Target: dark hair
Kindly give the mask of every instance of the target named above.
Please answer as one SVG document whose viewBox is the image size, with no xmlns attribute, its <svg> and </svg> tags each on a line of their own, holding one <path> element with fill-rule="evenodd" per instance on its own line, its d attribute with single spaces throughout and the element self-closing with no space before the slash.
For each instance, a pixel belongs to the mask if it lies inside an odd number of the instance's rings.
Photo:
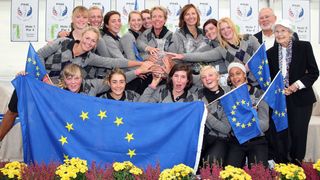
<svg viewBox="0 0 320 180">
<path fill-rule="evenodd" d="M 150 10 L 149 9 L 145 9 L 141 11 L 141 14 L 146 13 L 150 14 Z"/>
<path fill-rule="evenodd" d="M 192 71 L 190 67 L 191 66 L 189 66 L 185 64 L 179 63 L 174 65 L 169 73 L 169 76 L 167 82 L 167 88 L 171 90 L 173 90 L 173 85 L 172 78 L 175 72 L 180 71 L 185 71 L 187 75 L 188 83 L 187 83 L 185 88 L 184 89 L 185 91 L 192 87 L 193 81 Z"/>
<path fill-rule="evenodd" d="M 104 18 L 103 31 L 105 34 L 108 30 L 109 29 L 105 26 L 108 25 L 109 19 L 110 21 L 111 16 L 116 14 L 120 16 L 121 19 L 121 14 L 119 12 L 115 11 L 109 11 L 109 12 L 105 14 Z"/>
<path fill-rule="evenodd" d="M 215 19 L 208 19 L 203 25 L 203 31 L 205 35 L 205 27 L 209 24 L 213 24 L 216 28 L 217 26 L 217 20 Z"/>
<path fill-rule="evenodd" d="M 188 4 L 184 6 L 181 11 L 179 18 L 179 26 L 180 28 L 185 26 L 186 24 L 184 20 L 184 17 L 186 13 L 189 9 L 194 8 L 198 17 L 197 20 L 196 26 L 197 28 L 200 24 L 200 15 L 197 8 L 192 4 Z"/>
<path fill-rule="evenodd" d="M 105 77 L 104 82 L 110 82 L 112 77 L 114 76 L 112 75 L 118 74 L 122 75 L 124 78 L 126 82 L 126 76 L 124 72 L 124 71 L 119 68 L 116 68 L 114 69 L 110 72 L 108 76 Z"/>
</svg>

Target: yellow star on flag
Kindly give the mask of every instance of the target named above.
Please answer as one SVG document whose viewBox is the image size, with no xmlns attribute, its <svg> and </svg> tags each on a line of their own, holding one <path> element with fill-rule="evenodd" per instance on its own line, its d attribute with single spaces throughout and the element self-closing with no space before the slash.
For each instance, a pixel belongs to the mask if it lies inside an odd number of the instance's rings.
<svg viewBox="0 0 320 180">
<path fill-rule="evenodd" d="M 236 122 L 236 118 L 234 116 L 232 119 L 233 122 Z"/>
<path fill-rule="evenodd" d="M 129 143 L 131 140 L 134 140 L 133 133 L 129 134 L 128 132 L 125 138 L 126 139 L 127 139 Z"/>
<path fill-rule="evenodd" d="M 39 77 L 40 75 L 39 71 L 38 73 L 37 71 L 36 76 Z"/>
<path fill-rule="evenodd" d="M 37 65 L 36 68 L 37 71 L 40 69 Z"/>
<path fill-rule="evenodd" d="M 116 117 L 116 120 L 113 122 L 118 126 L 120 125 L 123 124 L 123 118 Z"/>
<path fill-rule="evenodd" d="M 67 141 L 67 137 L 61 136 L 61 138 L 59 140 L 63 146 L 65 143 L 69 143 Z"/>
<path fill-rule="evenodd" d="M 29 57 L 27 61 L 30 62 L 33 60 L 30 58 Z"/>
<path fill-rule="evenodd" d="M 261 77 L 258 79 L 261 81 L 263 81 L 263 78 Z"/>
<path fill-rule="evenodd" d="M 240 105 L 240 102 L 237 101 L 236 104 L 239 105 Z"/>
<path fill-rule="evenodd" d="M 243 100 L 241 102 L 243 105 L 247 103 L 245 102 L 247 101 Z"/>
<path fill-rule="evenodd" d="M 88 114 L 88 112 L 84 112 L 82 111 L 80 116 L 84 122 L 86 119 L 89 119 Z"/>
<path fill-rule="evenodd" d="M 258 71 L 258 75 L 261 75 L 262 73 L 262 71 Z"/>
<path fill-rule="evenodd" d="M 72 122 L 70 125 L 67 121 L 67 125 L 65 126 L 68 130 L 69 133 L 71 130 L 74 130 Z"/>
<path fill-rule="evenodd" d="M 255 118 L 252 118 L 252 122 L 255 122 L 256 121 Z"/>
<path fill-rule="evenodd" d="M 100 109 L 100 113 L 97 115 L 100 117 L 101 121 L 102 119 L 108 117 L 106 115 L 106 111 L 101 111 Z"/>
<path fill-rule="evenodd" d="M 234 105 L 233 104 L 232 109 L 236 109 L 237 107 L 238 106 Z"/>
<path fill-rule="evenodd" d="M 278 111 L 277 110 L 274 112 L 277 116 L 278 115 Z"/>
<path fill-rule="evenodd" d="M 242 124 L 241 127 L 244 128 L 247 126 L 244 124 Z"/>
<path fill-rule="evenodd" d="M 268 64 L 268 60 L 265 60 L 265 63 Z"/>
<path fill-rule="evenodd" d="M 132 150 L 128 149 L 128 151 L 127 155 L 131 156 L 129 157 L 131 158 L 136 155 L 135 150 L 136 149 Z"/>
<path fill-rule="evenodd" d="M 283 111 L 281 114 L 282 117 L 285 117 L 285 113 Z"/>
<path fill-rule="evenodd" d="M 252 124 L 250 122 L 246 125 L 249 127 L 251 127 Z"/>
<path fill-rule="evenodd" d="M 36 65 L 36 61 L 34 59 L 32 63 L 35 65 Z"/>
<path fill-rule="evenodd" d="M 264 68 L 260 65 L 258 68 L 262 70 Z"/>
<path fill-rule="evenodd" d="M 239 127 L 240 125 L 239 121 L 238 123 L 237 121 L 236 126 Z"/>
<path fill-rule="evenodd" d="M 235 115 L 235 111 L 232 110 L 231 113 L 233 115 Z"/>
</svg>

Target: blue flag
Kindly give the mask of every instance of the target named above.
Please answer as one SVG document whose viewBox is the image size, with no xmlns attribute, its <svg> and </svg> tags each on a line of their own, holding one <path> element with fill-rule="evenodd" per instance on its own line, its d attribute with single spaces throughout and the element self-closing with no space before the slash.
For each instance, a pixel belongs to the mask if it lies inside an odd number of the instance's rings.
<svg viewBox="0 0 320 180">
<path fill-rule="evenodd" d="M 191 167 L 196 168 L 200 155 L 205 117 L 203 102 L 181 103 L 167 103 L 161 104 L 122 102 L 87 96 L 66 91 L 26 76 L 19 76 L 12 82 L 17 90 L 19 114 L 22 128 L 23 138 L 24 161 L 27 163 L 36 162 L 43 162 L 48 163 L 52 161 L 62 162 L 65 157 L 77 157 L 87 160 L 90 164 L 94 161 L 98 163 L 110 163 L 115 162 L 130 161 L 140 167 L 144 168 L 148 165 L 155 165 L 159 162 L 162 169 L 171 167 L 176 164 L 183 163 Z"/>
<path fill-rule="evenodd" d="M 137 43 L 133 42 L 133 51 L 135 55 L 136 60 L 141 61 L 143 61 L 143 58 L 141 57 L 136 44 Z"/>
<path fill-rule="evenodd" d="M 264 94 L 263 98 L 266 103 L 273 109 L 272 118 L 274 122 L 277 132 L 281 131 L 287 128 L 288 128 L 288 120 L 286 106 L 286 98 L 284 92 L 284 82 L 283 77 L 281 73 L 281 71 L 279 71 L 273 80 L 271 84 Z"/>
<path fill-rule="evenodd" d="M 223 107 L 233 131 L 240 144 L 241 144 L 251 139 L 260 135 L 261 131 L 259 125 L 259 120 L 257 115 L 257 111 L 253 108 L 248 89 L 248 85 L 244 84 L 231 91 L 220 99 L 220 102 Z"/>
<path fill-rule="evenodd" d="M 39 57 L 37 53 L 34 49 L 31 43 L 30 42 L 29 47 L 27 58 L 25 69 L 25 73 L 26 72 L 31 76 L 37 79 L 42 80 L 46 74 L 46 70 Z"/>
<path fill-rule="evenodd" d="M 271 80 L 269 66 L 267 58 L 265 44 L 263 43 L 258 49 L 248 62 L 249 63 L 247 63 L 250 70 L 254 76 L 257 80 L 262 90 L 266 90 L 270 84 Z"/>
</svg>

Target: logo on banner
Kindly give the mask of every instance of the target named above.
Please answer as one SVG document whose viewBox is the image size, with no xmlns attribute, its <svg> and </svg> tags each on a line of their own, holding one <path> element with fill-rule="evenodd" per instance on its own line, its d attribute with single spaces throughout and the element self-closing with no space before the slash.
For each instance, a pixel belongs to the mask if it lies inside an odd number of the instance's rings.
<svg viewBox="0 0 320 180">
<path fill-rule="evenodd" d="M 17 16 L 20 20 L 25 21 L 29 20 L 32 16 L 33 11 L 32 6 L 28 3 L 22 3 L 18 6 L 17 11 Z"/>
<path fill-rule="evenodd" d="M 207 17 L 211 15 L 212 15 L 213 11 L 212 13 L 212 7 L 207 3 L 200 3 L 198 7 L 199 12 L 201 17 Z"/>
<path fill-rule="evenodd" d="M 304 17 L 304 8 L 302 7 L 298 4 L 292 4 L 288 10 L 288 16 L 291 21 L 296 21 L 294 22 L 301 21 Z"/>
<path fill-rule="evenodd" d="M 55 19 L 60 21 L 66 19 L 68 11 L 68 7 L 63 3 L 55 3 L 57 4 L 53 6 L 52 10 L 52 14 Z"/>
<path fill-rule="evenodd" d="M 123 7 L 122 9 L 123 15 L 127 17 L 131 11 L 136 10 L 138 6 L 137 2 L 127 2 Z"/>
<path fill-rule="evenodd" d="M 105 10 L 105 8 L 101 3 L 97 2 L 93 2 L 91 7 L 95 6 L 98 7 L 102 10 L 102 14 L 104 14 Z"/>
<path fill-rule="evenodd" d="M 179 4 L 179 3 L 170 2 L 168 6 L 167 7 L 169 17 L 171 17 L 173 19 L 178 18 L 181 12 L 181 8 L 182 9 L 180 5 Z"/>
<path fill-rule="evenodd" d="M 236 14 L 238 18 L 242 21 L 247 21 L 251 19 L 253 14 L 253 10 L 252 6 L 248 3 L 240 3 L 237 8 L 236 10 Z"/>
</svg>

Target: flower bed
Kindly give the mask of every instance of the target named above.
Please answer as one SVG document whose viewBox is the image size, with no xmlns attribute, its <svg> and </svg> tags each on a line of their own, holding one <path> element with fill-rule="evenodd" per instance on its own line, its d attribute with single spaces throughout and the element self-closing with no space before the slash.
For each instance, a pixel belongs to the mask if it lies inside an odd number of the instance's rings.
<svg viewBox="0 0 320 180">
<path fill-rule="evenodd" d="M 320 159 L 314 164 L 310 162 L 301 164 L 301 167 L 291 164 L 277 164 L 273 170 L 266 169 L 262 164 L 256 164 L 251 166 L 251 168 L 245 167 L 243 169 L 230 166 L 223 168 L 216 165 L 203 167 L 199 170 L 200 175 L 196 176 L 192 168 L 182 164 L 176 165 L 170 169 L 166 169 L 161 172 L 159 163 L 155 167 L 149 166 L 144 170 L 127 161 L 123 162 L 116 162 L 112 164 L 108 164 L 103 166 L 92 163 L 91 167 L 89 168 L 86 161 L 78 158 L 74 158 L 70 159 L 65 159 L 64 164 L 50 163 L 49 165 L 41 164 L 26 165 L 26 164 L 16 161 L 8 163 L 0 163 L 0 179 L 60 179 L 64 180 L 71 179 L 86 180 L 84 179 L 136 180 L 177 180 L 191 180 L 195 179 L 214 180 L 218 179 L 227 180 L 234 180 L 239 179 L 243 180 L 256 179 L 261 180 L 268 179 L 291 180 L 300 180 L 304 179 L 311 180 L 320 180 Z"/>
</svg>

